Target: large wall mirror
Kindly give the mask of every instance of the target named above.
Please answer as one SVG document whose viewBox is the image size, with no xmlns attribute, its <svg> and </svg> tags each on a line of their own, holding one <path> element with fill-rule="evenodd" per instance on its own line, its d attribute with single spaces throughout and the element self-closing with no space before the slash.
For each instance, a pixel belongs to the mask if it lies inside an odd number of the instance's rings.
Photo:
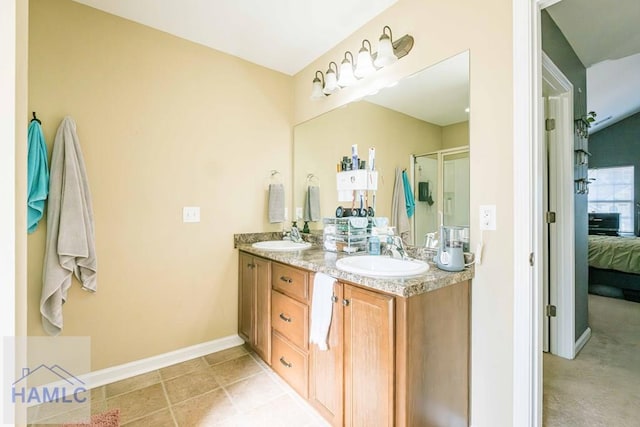
<svg viewBox="0 0 640 427">
<path fill-rule="evenodd" d="M 375 195 L 369 190 L 366 205 L 375 207 L 376 216 L 391 217 L 392 196 L 397 169 L 406 170 L 411 183 L 415 202 L 414 214 L 411 218 L 412 228 L 411 244 L 423 245 L 426 233 L 437 231 L 439 224 L 439 212 L 443 213 L 444 225 L 469 225 L 469 52 L 465 51 L 401 80 L 398 84 L 298 125 L 294 129 L 293 170 L 293 205 L 295 218 L 303 211 L 309 186 L 318 186 L 321 217 L 334 217 L 337 205 L 345 206 L 345 202 L 339 202 L 336 181 L 337 166 L 344 156 L 351 156 L 351 144 L 357 144 L 360 157 L 366 161 L 369 147 L 375 147 L 376 155 L 375 168 L 378 172 L 378 185 Z M 322 229 L 322 221 L 308 223 L 311 229 Z"/>
</svg>

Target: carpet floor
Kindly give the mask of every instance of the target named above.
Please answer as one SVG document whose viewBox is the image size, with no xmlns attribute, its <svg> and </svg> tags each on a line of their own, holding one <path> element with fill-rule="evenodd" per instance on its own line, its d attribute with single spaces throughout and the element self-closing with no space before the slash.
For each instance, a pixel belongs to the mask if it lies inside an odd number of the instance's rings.
<svg viewBox="0 0 640 427">
<path fill-rule="evenodd" d="M 592 330 L 592 337 L 574 360 L 569 360 L 545 353 L 543 359 L 544 370 L 543 379 L 544 384 L 543 399 L 543 424 L 548 427 L 597 426 L 635 427 L 640 425 L 640 303 L 593 295 L 589 295 L 589 324 Z"/>
</svg>

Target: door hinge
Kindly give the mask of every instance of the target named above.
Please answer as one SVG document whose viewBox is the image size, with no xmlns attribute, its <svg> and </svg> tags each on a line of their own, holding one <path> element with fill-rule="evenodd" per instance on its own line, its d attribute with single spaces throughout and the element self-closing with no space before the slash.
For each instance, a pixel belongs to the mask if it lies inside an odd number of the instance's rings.
<svg viewBox="0 0 640 427">
<path fill-rule="evenodd" d="M 547 118 L 545 121 L 545 129 L 546 131 L 550 131 L 555 130 L 556 125 L 555 124 L 555 119 L 551 118 Z"/>
<path fill-rule="evenodd" d="M 534 257 L 534 253 L 532 252 L 529 257 L 529 262 L 530 266 L 534 266 L 534 261 L 535 261 Z"/>
<path fill-rule="evenodd" d="M 551 211 L 545 213 L 545 222 L 548 224 L 555 223 L 556 221 L 556 213 Z"/>
<path fill-rule="evenodd" d="M 546 308 L 546 316 L 549 317 L 556 317 L 556 310 L 557 310 L 555 305 L 547 305 Z"/>
</svg>

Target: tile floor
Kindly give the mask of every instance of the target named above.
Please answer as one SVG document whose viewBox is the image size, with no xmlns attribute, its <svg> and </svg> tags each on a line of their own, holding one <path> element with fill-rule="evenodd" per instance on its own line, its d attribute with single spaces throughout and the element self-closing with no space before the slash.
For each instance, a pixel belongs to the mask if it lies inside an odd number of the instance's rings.
<svg viewBox="0 0 640 427">
<path fill-rule="evenodd" d="M 91 390 L 91 412 L 96 413 L 113 408 L 120 408 L 122 427 L 152 426 L 157 427 L 235 426 L 268 427 L 317 427 L 329 425 L 255 354 L 243 346 L 239 346 L 110 384 Z M 42 407 L 30 416 L 37 422 L 31 426 L 50 425 L 60 422 L 69 422 L 69 414 L 47 414 Z"/>
</svg>

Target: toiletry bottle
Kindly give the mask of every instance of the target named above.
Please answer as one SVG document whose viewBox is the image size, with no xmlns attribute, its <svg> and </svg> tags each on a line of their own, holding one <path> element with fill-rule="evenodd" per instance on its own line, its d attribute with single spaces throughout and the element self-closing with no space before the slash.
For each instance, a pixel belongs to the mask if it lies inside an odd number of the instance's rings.
<svg viewBox="0 0 640 427">
<path fill-rule="evenodd" d="M 368 251 L 370 255 L 380 255 L 380 240 L 378 236 L 376 235 L 372 235 L 369 239 L 369 251 Z"/>
</svg>

